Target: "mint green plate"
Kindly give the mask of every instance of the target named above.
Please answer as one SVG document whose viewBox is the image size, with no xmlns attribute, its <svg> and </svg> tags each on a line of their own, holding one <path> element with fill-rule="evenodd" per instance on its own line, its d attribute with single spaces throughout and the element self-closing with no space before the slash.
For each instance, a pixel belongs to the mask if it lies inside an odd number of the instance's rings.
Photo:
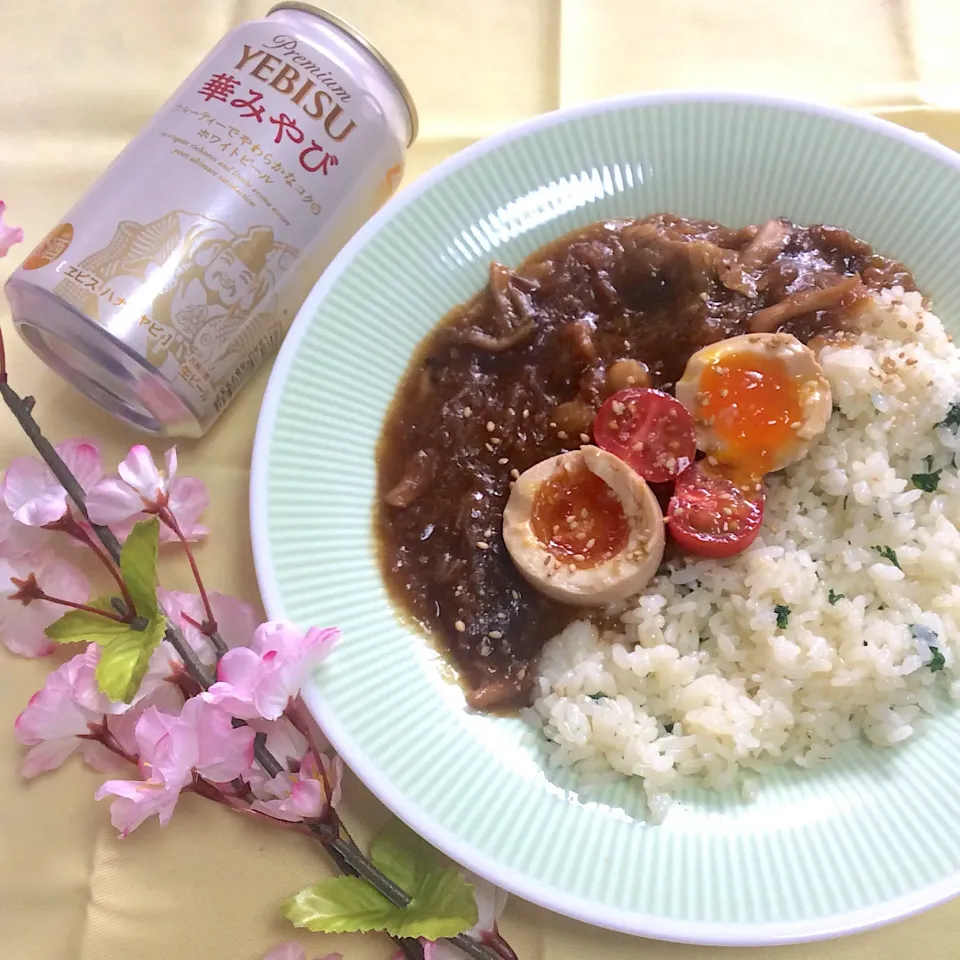
<svg viewBox="0 0 960 960">
<path fill-rule="evenodd" d="M 960 328 L 960 157 L 931 141 L 880 121 L 832 109 L 755 97 L 686 94 L 631 97 L 550 114 L 465 150 L 401 193 L 350 242 L 312 291 L 282 348 L 264 401 L 253 461 L 252 520 L 258 575 L 270 618 L 342 627 L 344 640 L 305 689 L 306 701 L 346 762 L 387 806 L 451 857 L 520 896 L 585 921 L 645 936 L 713 944 L 760 944 L 830 937 L 893 920 L 953 897 L 960 884 L 960 716 L 945 709 L 910 743 L 894 750 L 859 747 L 814 772 L 783 768 L 760 781 L 760 798 L 749 805 L 732 796 L 687 794 L 659 827 L 645 823 L 637 786 L 624 781 L 589 795 L 545 775 L 537 742 L 520 720 L 471 715 L 428 643 L 396 618 L 378 574 L 371 523 L 375 486 L 374 448 L 383 417 L 413 349 L 446 311 L 482 286 L 491 257 L 513 265 L 548 240 L 589 221 L 667 211 L 740 225 L 782 215 L 798 221 L 838 223 L 909 265 L 949 326 Z"/>
</svg>

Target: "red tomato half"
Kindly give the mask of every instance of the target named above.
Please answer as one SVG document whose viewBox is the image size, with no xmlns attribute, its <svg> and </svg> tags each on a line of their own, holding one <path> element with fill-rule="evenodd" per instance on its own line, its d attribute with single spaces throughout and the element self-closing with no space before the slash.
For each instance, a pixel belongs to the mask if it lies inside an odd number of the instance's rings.
<svg viewBox="0 0 960 960">
<path fill-rule="evenodd" d="M 695 555 L 717 559 L 731 557 L 745 550 L 755 539 L 762 524 L 764 504 L 762 481 L 757 480 L 741 485 L 700 461 L 692 465 L 679 477 L 667 511 L 668 530 L 681 548 Z"/>
<path fill-rule="evenodd" d="M 600 408 L 594 421 L 594 437 L 598 446 L 623 460 L 648 482 L 665 482 L 678 476 L 693 462 L 696 450 L 695 432 L 692 417 L 685 407 L 673 397 L 661 391 L 645 388 L 626 388 L 610 396 Z"/>
</svg>

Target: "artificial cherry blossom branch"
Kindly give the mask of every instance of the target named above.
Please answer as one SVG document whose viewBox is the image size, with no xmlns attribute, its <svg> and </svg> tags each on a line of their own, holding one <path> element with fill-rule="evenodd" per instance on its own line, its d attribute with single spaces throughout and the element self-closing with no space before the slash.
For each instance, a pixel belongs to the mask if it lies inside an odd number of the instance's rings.
<svg viewBox="0 0 960 960">
<path fill-rule="evenodd" d="M 43 461 L 47 465 L 114 562 L 119 565 L 121 543 L 108 526 L 93 523 L 87 510 L 84 490 L 43 432 L 33 416 L 35 400 L 32 396 L 21 397 L 9 384 L 5 366 L 0 366 L 0 395 Z M 186 665 L 189 673 L 205 689 L 210 685 L 211 681 L 198 657 L 177 628 L 169 623 L 165 636 Z M 4 341 L 0 332 L 0 345 Z"/>
<path fill-rule="evenodd" d="M 114 563 L 119 567 L 121 544 L 109 526 L 93 523 L 88 512 L 84 489 L 50 442 L 45 437 L 33 416 L 34 397 L 22 397 L 8 384 L 2 333 L 0 333 L 0 395 L 43 461 L 49 468 Z M 363 878 L 394 906 L 406 909 L 412 902 L 411 896 L 381 872 L 356 844 L 337 817 L 334 825 L 307 821 L 307 828 L 325 848 L 342 872 Z M 168 618 L 165 637 L 181 659 L 189 676 L 204 691 L 209 690 L 214 681 L 178 627 Z M 211 640 L 219 658 L 228 648 L 217 632 L 215 617 L 186 537 L 171 514 L 166 522 L 184 546 L 202 597 L 207 623 L 200 627 Z M 499 950 L 492 950 L 471 935 L 461 934 L 448 940 L 474 960 L 491 960 L 491 956 L 504 957 Z M 262 735 L 253 740 L 254 757 L 271 779 L 286 769 L 268 749 Z M 67 601 L 59 601 L 62 605 L 85 610 L 128 624 L 137 612 L 125 593 L 123 606 L 127 609 L 114 615 L 109 612 Z M 408 960 L 423 960 L 423 949 L 417 941 L 396 939 Z M 244 720 L 234 720 L 235 726 L 246 726 Z M 36 597 L 57 603 L 53 597 Z M 250 788 L 240 779 L 247 792 Z"/>
</svg>

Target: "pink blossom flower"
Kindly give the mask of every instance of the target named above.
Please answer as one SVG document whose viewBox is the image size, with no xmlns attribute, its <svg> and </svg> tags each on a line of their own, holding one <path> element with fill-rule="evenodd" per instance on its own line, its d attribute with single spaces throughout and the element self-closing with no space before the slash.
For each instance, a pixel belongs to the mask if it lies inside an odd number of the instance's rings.
<svg viewBox="0 0 960 960">
<path fill-rule="evenodd" d="M 14 559 L 0 558 L 0 639 L 11 652 L 30 657 L 44 656 L 57 647 L 44 633 L 45 629 L 66 613 L 63 607 L 36 597 L 46 595 L 77 603 L 85 602 L 90 596 L 89 582 L 79 570 L 47 551 Z"/>
<path fill-rule="evenodd" d="M 132 706 L 111 702 L 97 687 L 94 674 L 101 650 L 91 643 L 84 652 L 77 655 L 48 676 L 45 686 L 33 696 L 15 722 L 15 735 L 20 742 L 30 747 L 20 770 L 25 777 L 32 777 L 60 766 L 73 753 L 78 752 L 89 765 L 100 771 L 114 770 L 124 764 L 124 758 L 105 744 L 107 737 L 128 756 L 136 755 L 137 745 L 131 733 L 142 709 L 149 705 L 167 707 L 177 711 L 182 704 L 182 697 L 174 685 L 166 684 Z"/>
<path fill-rule="evenodd" d="M 41 549 L 47 545 L 52 535 L 49 531 L 40 528 L 25 525 L 15 520 L 12 513 L 6 505 L 0 492 L 0 557 L 17 558 Z M 2 480 L 0 480 L 0 491 L 2 490 Z"/>
<path fill-rule="evenodd" d="M 117 799 L 111 804 L 111 821 L 123 838 L 150 816 L 158 815 L 162 826 L 167 823 L 174 809 L 181 790 L 191 782 L 195 774 L 217 783 L 229 781 L 247 769 L 252 764 L 254 731 L 247 727 L 233 728 L 230 717 L 214 705 L 195 697 L 185 703 L 179 716 L 162 712 L 153 707 L 145 709 L 136 724 L 135 734 L 144 782 L 106 781 L 96 794 L 97 800 L 113 794 Z"/>
<path fill-rule="evenodd" d="M 167 451 L 164 471 L 157 467 L 148 448 L 143 445 L 135 445 L 118 468 L 119 477 L 104 478 L 88 493 L 87 506 L 93 522 L 112 526 L 123 525 L 120 529 L 126 529 L 138 518 L 148 515 L 163 515 L 169 513 L 186 539 L 191 541 L 201 539 L 209 530 L 198 522 L 209 503 L 208 490 L 203 482 L 195 478 L 177 477 L 177 460 L 176 447 Z M 161 539 L 168 541 L 175 538 L 175 532 L 165 525 L 161 531 Z"/>
<path fill-rule="evenodd" d="M 281 716 L 291 699 L 297 695 L 306 677 L 328 654 L 339 637 L 339 631 L 334 628 L 325 629 L 311 628 L 304 635 L 286 623 L 267 622 L 258 627 L 251 647 L 231 650 L 219 662 L 216 682 L 202 696 L 210 702 L 219 704 L 232 715 L 244 719 L 263 718 L 271 721 Z"/>
<path fill-rule="evenodd" d="M 22 242 L 24 238 L 24 233 L 22 228 L 8 226 L 3 223 L 3 216 L 6 209 L 6 204 L 0 200 L 0 257 L 6 256 L 11 247 Z"/>
<path fill-rule="evenodd" d="M 121 838 L 125 838 L 148 818 L 154 815 L 158 816 L 161 826 L 166 826 L 171 817 L 180 794 L 181 787 L 171 787 L 160 781 L 112 780 L 104 783 L 94 796 L 98 801 L 111 794 L 116 798 L 111 804 L 110 813 L 111 823 L 120 833 Z"/>
<path fill-rule="evenodd" d="M 254 808 L 276 819 L 292 822 L 323 818 L 329 807 L 338 805 L 341 797 L 342 762 L 338 755 L 331 759 L 321 754 L 319 758 L 310 750 L 296 775 L 284 771 L 261 785 L 257 793 L 270 799 L 255 801 Z"/>
<path fill-rule="evenodd" d="M 275 721 L 266 721 L 258 718 L 248 721 L 249 726 L 257 733 L 262 733 L 266 736 L 265 747 L 275 759 L 286 769 L 296 770 L 303 761 L 310 746 L 307 739 L 297 728 L 285 714 Z M 275 794 L 264 790 L 265 785 L 271 781 L 270 777 L 256 759 L 251 766 L 242 776 L 249 785 L 256 798 L 263 800 L 275 799 Z"/>
<path fill-rule="evenodd" d="M 271 949 L 262 960 L 307 960 L 307 956 L 305 951 L 299 944 L 292 942 L 286 942 Z M 318 960 L 343 960 L 341 953 L 331 953 L 322 958 L 318 958 Z"/>
<path fill-rule="evenodd" d="M 30 747 L 21 767 L 22 774 L 28 778 L 59 767 L 70 755 L 79 750 L 86 761 L 98 768 L 110 753 L 99 742 L 86 739 L 104 720 L 104 712 L 85 708 L 78 703 L 74 693 L 78 675 L 85 664 L 85 654 L 79 654 L 50 674 L 44 687 L 32 696 L 26 707 L 17 718 L 14 725 L 15 735 L 20 742 Z"/>
<path fill-rule="evenodd" d="M 67 493 L 48 466 L 32 457 L 21 457 L 12 461 L 5 474 L 2 491 L 3 500 L 17 522 L 30 526 L 43 526 L 61 519 L 67 512 L 69 507 Z M 94 443 L 83 440 L 68 440 L 54 448 L 86 493 L 102 478 L 102 471 L 99 447 Z"/>
<path fill-rule="evenodd" d="M 161 590 L 158 594 L 161 606 L 171 621 L 180 628 L 190 646 L 205 665 L 212 666 L 216 660 L 216 653 L 209 639 L 194 624 L 204 622 L 205 611 L 199 595 Z M 207 594 L 219 628 L 218 632 L 229 648 L 248 646 L 253 640 L 258 621 L 257 614 L 253 607 L 238 598 L 214 591 Z M 171 650 L 175 665 L 182 665 L 179 656 Z"/>
</svg>

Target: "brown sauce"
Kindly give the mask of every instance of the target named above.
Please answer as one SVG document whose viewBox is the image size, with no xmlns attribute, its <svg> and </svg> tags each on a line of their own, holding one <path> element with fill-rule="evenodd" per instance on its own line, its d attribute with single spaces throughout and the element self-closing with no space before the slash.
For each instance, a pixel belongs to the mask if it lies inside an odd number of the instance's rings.
<svg viewBox="0 0 960 960">
<path fill-rule="evenodd" d="M 503 544 L 500 521 L 513 478 L 540 461 L 589 441 L 594 411 L 609 394 L 629 384 L 671 391 L 692 353 L 712 342 L 758 329 L 787 331 L 807 342 L 817 334 L 843 331 L 871 291 L 898 285 L 914 290 L 913 278 L 903 265 L 886 259 L 846 231 L 830 226 L 801 227 L 782 219 L 740 229 L 663 214 L 641 220 L 600 222 L 561 238 L 540 249 L 515 270 L 492 263 L 489 283 L 474 299 L 452 311 L 424 341 L 410 365 L 386 419 L 378 450 L 378 502 L 375 518 L 382 573 L 394 602 L 442 644 L 458 667 L 473 707 L 492 709 L 524 703 L 542 644 L 582 612 L 544 597 L 518 574 Z"/>
</svg>

